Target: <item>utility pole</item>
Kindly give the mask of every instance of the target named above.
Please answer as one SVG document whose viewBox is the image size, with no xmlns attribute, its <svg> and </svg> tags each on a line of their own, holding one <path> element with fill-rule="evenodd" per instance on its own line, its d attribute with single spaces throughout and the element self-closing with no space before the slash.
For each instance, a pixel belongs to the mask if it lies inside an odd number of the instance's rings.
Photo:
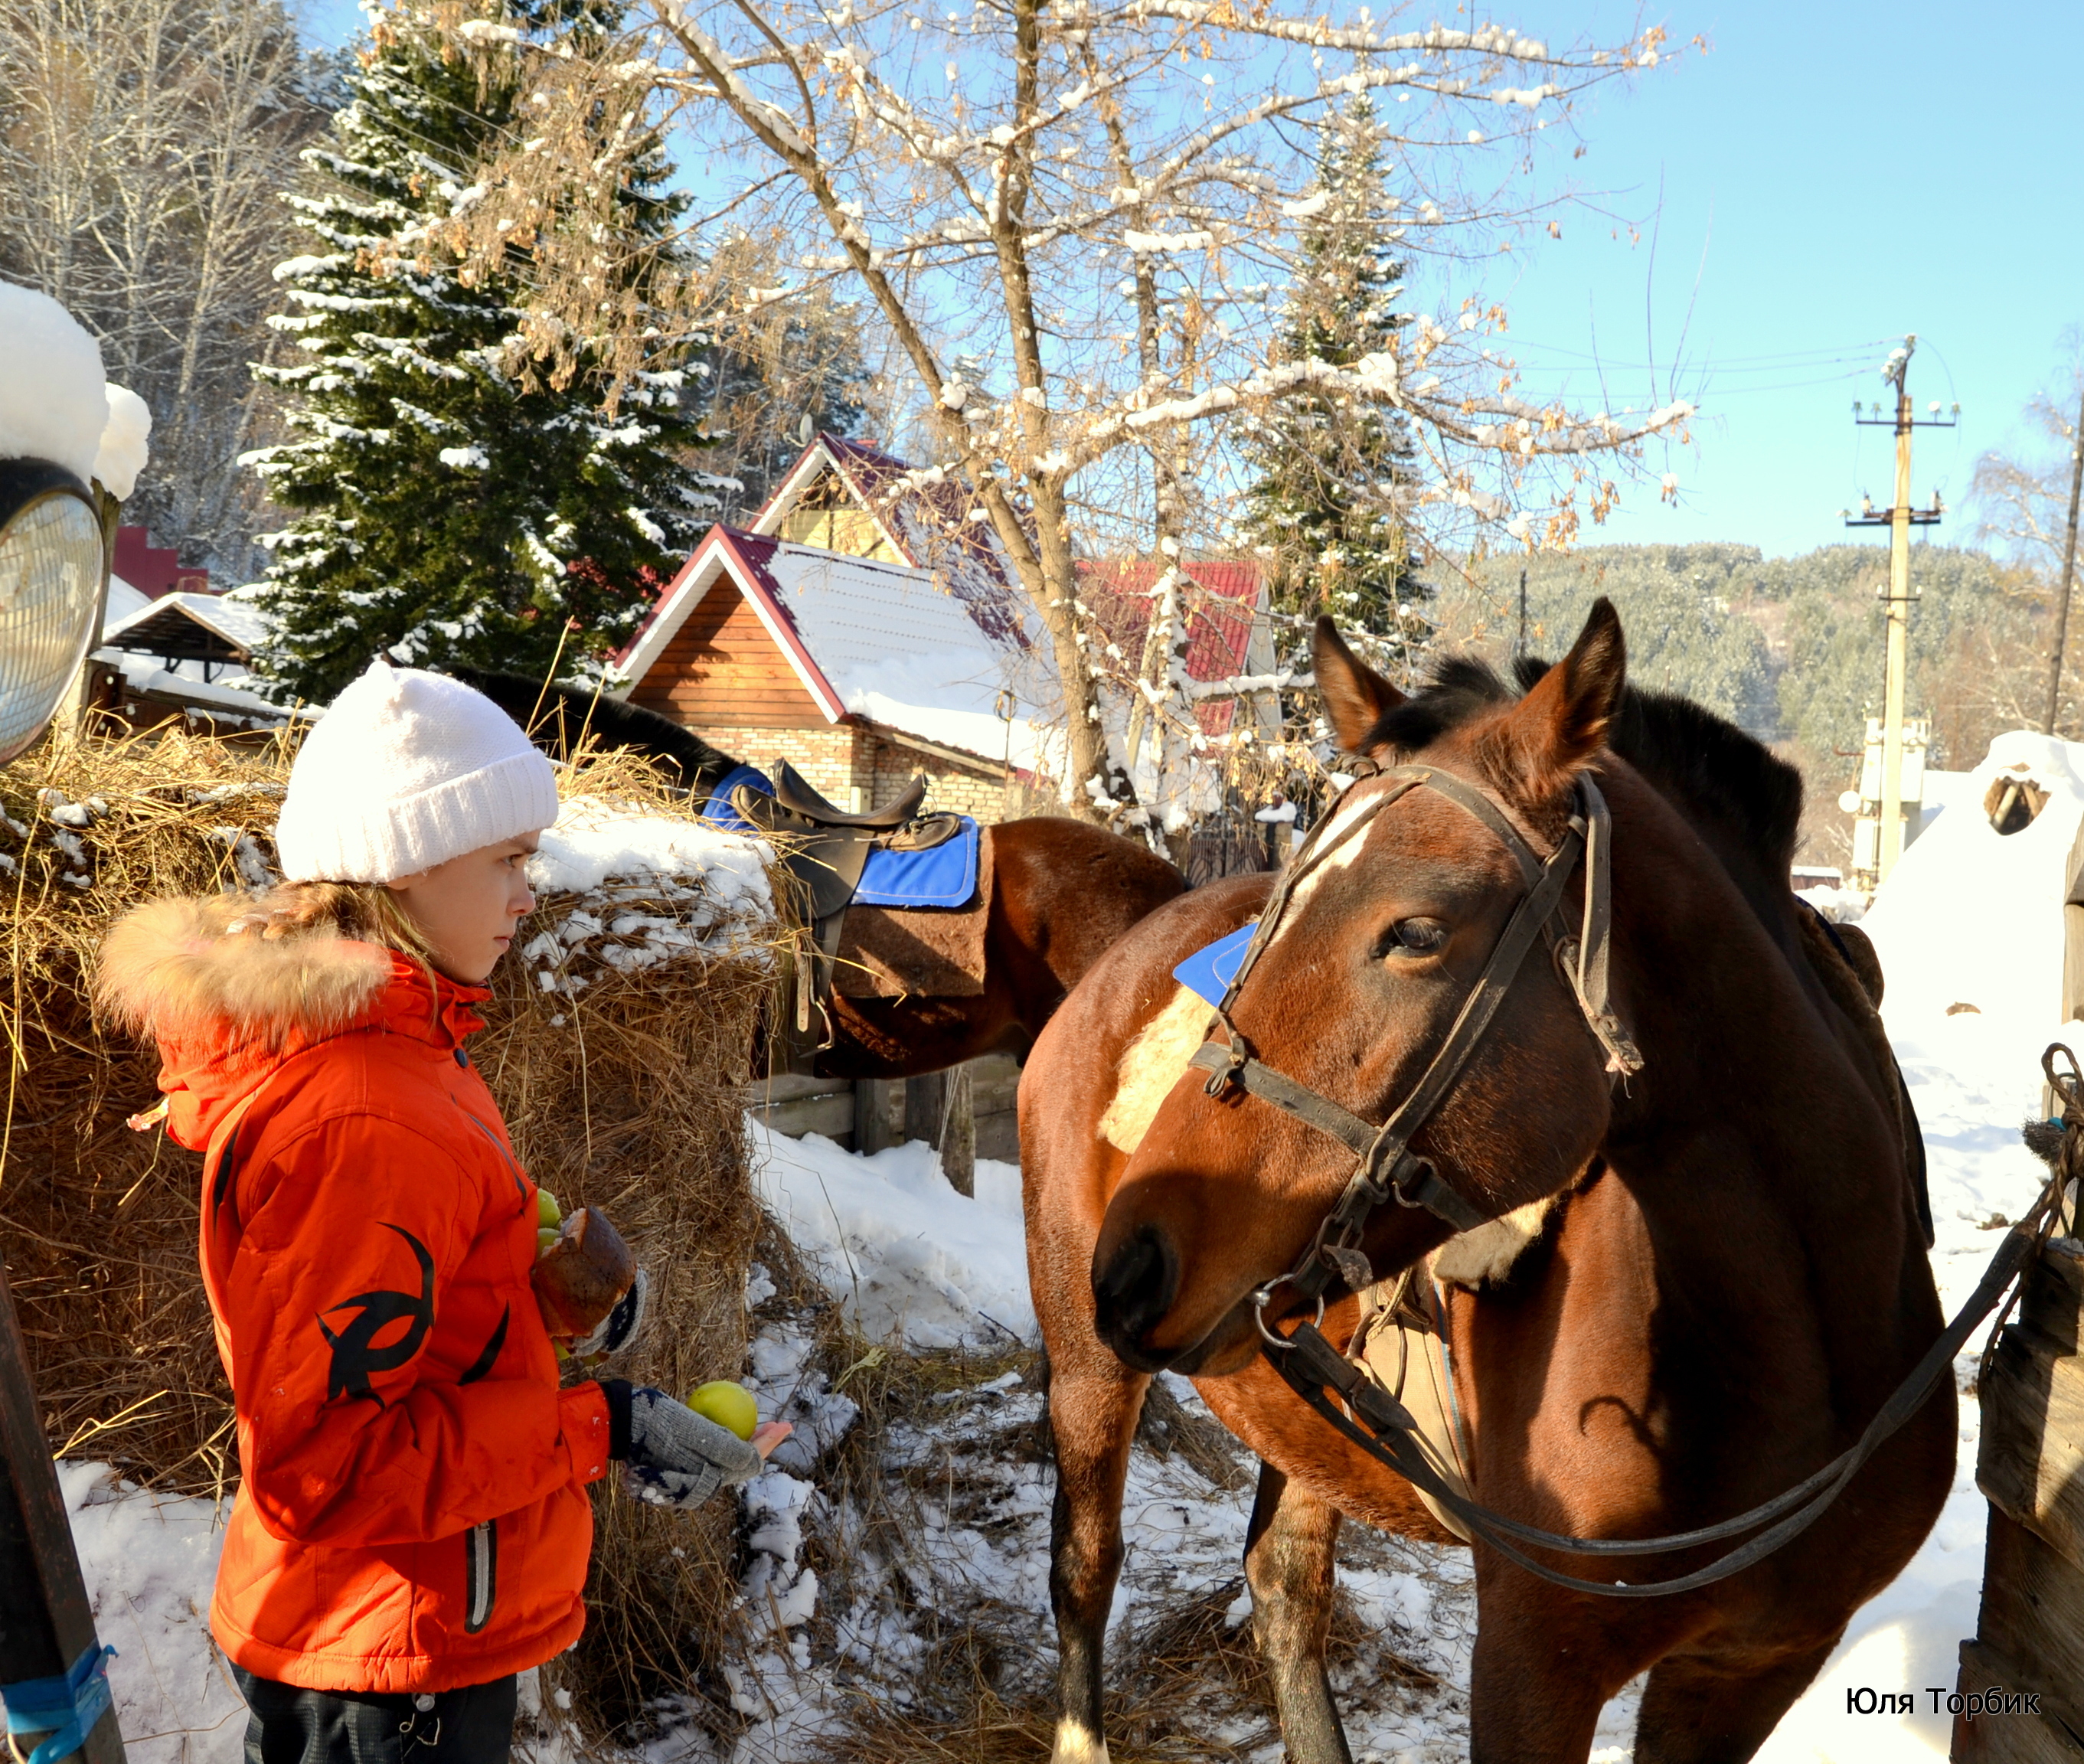
<svg viewBox="0 0 2084 1764">
<path fill-rule="evenodd" d="M 1856 425 L 1892 426 L 1896 438 L 1894 500 L 1887 511 L 1874 511 L 1868 502 L 1859 515 L 1845 515 L 1847 526 L 1890 528 L 1890 578 L 1884 598 L 1887 630 L 1881 808 L 1876 867 L 1879 880 L 1886 880 L 1904 847 L 1902 782 L 1908 655 L 1908 616 L 1914 596 L 1909 582 L 1909 540 L 1911 526 L 1938 524 L 1944 513 L 1936 492 L 1929 510 L 1914 510 L 1910 505 L 1912 430 L 1917 426 L 1952 426 L 1958 419 L 1959 405 L 1949 418 L 1939 418 L 1936 401 L 1928 418 L 1915 418 L 1907 386 L 1907 369 L 1917 341 L 1913 333 L 1890 355 L 1882 376 L 1896 388 L 1896 407 L 1892 416 L 1862 415 L 1857 400 L 1853 407 Z"/>
<path fill-rule="evenodd" d="M 2079 417 L 2072 431 L 2073 478 L 2069 505 L 2062 575 L 2042 733 L 2053 735 L 2056 728 L 2077 548 L 2080 492 L 2084 490 L 2084 394 L 2080 394 Z"/>
</svg>

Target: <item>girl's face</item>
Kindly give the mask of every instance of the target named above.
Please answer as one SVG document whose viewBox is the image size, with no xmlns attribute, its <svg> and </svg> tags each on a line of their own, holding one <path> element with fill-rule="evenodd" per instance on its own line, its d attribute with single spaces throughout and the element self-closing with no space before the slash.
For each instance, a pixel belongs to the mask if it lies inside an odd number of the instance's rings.
<svg viewBox="0 0 2084 1764">
<path fill-rule="evenodd" d="M 474 986 L 485 981 L 509 945 L 520 919 L 536 905 L 526 876 L 527 859 L 536 850 L 540 835 L 533 832 L 460 855 L 428 870 L 387 883 L 426 939 L 436 968 L 452 980 Z"/>
</svg>

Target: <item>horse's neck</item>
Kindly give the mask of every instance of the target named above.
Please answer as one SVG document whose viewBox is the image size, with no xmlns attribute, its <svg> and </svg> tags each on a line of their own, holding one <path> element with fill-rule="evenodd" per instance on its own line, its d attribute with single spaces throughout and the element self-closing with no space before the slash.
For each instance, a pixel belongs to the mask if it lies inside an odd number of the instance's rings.
<svg viewBox="0 0 2084 1764">
<path fill-rule="evenodd" d="M 1637 909 L 1617 930 L 1616 956 L 1647 1067 L 1617 1103 L 1606 1158 L 1638 1205 L 1654 1246 L 1660 1283 L 1684 1283 L 1690 1295 L 1747 1295 L 1735 1312 L 1736 1326 L 1773 1326 L 1758 1315 L 1761 1305 L 1809 1307 L 1831 1359 L 1888 1357 L 1887 1325 L 1913 1274 L 1910 1191 L 1896 1118 L 1841 1040 L 1819 986 L 1768 934 L 1719 866 L 1692 846 L 1690 874 L 1658 888 L 1657 866 L 1688 859 L 1684 842 L 1630 850 L 1616 838 L 1616 866 L 1637 862 L 1645 870 L 1616 884 Z"/>
</svg>

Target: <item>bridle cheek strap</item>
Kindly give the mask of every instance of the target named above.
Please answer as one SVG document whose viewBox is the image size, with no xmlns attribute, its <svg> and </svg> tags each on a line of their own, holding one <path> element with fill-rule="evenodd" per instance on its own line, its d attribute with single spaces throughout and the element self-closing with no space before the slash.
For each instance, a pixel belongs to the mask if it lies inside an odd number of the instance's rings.
<svg viewBox="0 0 2084 1764">
<path fill-rule="evenodd" d="M 1589 1026 L 1607 1051 L 1609 1071 L 1639 1071 L 1643 1062 L 1606 1002 L 1611 923 L 1610 821 L 1603 799 L 1589 777 L 1578 782 L 1578 808 L 1557 848 L 1543 860 L 1489 796 L 1436 768 L 1413 765 L 1386 773 L 1393 787 L 1356 810 L 1321 847 L 1313 837 L 1280 883 L 1217 1010 L 1226 1040 L 1206 1041 L 1191 1058 L 1190 1066 L 1209 1072 L 1206 1093 L 1218 1098 L 1234 1084 L 1350 1147 L 1360 1162 L 1302 1264 L 1289 1277 L 1311 1297 L 1321 1293 L 1334 1268 L 1349 1285 L 1366 1283 L 1366 1262 L 1355 1247 L 1369 1215 L 1390 1201 L 1430 1211 L 1458 1232 L 1473 1229 L 1492 1217 L 1445 1183 L 1429 1161 L 1411 1152 L 1408 1143 L 1438 1109 L 1486 1034 L 1535 939 L 1546 934 Z M 1236 996 L 1273 937 L 1299 882 L 1387 806 L 1421 786 L 1447 797 L 1491 829 L 1515 859 L 1528 885 L 1425 1072 L 1387 1122 L 1378 1126 L 1260 1061 L 1230 1018 Z M 1582 857 L 1586 867 L 1582 924 L 1572 926 L 1561 911 L 1562 896 Z"/>
</svg>

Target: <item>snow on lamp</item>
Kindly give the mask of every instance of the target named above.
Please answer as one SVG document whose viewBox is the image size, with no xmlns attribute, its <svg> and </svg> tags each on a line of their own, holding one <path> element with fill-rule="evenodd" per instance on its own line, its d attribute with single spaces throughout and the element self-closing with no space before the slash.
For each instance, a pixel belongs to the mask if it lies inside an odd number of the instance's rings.
<svg viewBox="0 0 2084 1764">
<path fill-rule="evenodd" d="M 0 380 L 0 764 L 13 758 L 40 736 L 99 634 L 106 593 L 115 505 L 129 494 L 146 460 L 150 414 L 133 393 L 105 383 L 98 344 L 56 302 L 34 290 L 0 281 L 0 340 L 10 366 Z"/>
</svg>

